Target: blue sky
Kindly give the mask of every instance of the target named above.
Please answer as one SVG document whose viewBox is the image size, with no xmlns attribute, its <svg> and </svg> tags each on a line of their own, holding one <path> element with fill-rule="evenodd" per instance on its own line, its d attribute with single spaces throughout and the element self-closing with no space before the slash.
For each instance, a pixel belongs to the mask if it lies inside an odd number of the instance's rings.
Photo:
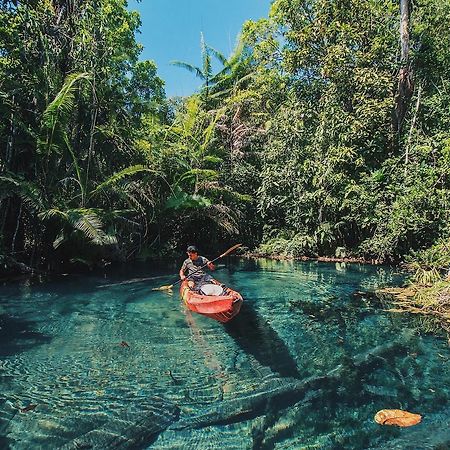
<svg viewBox="0 0 450 450">
<path fill-rule="evenodd" d="M 141 15 L 141 33 L 137 35 L 137 40 L 145 47 L 140 59 L 151 59 L 155 61 L 158 67 L 158 73 L 166 82 L 166 96 L 183 95 L 191 95 L 199 86 L 202 82 L 188 71 L 171 65 L 171 61 L 178 60 L 199 66 L 201 65 L 200 48 L 200 33 L 203 32 L 206 43 L 228 56 L 233 49 L 238 35 L 244 22 L 249 19 L 256 20 L 262 17 L 267 17 L 271 0 L 144 0 L 138 4 L 136 0 L 129 0 L 129 9 L 139 11 Z"/>
</svg>

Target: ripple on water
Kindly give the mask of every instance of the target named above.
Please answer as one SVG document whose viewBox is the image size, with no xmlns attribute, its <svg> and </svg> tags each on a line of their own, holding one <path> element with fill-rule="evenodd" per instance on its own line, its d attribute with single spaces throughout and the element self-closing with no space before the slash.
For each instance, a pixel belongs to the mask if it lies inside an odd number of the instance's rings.
<svg viewBox="0 0 450 450">
<path fill-rule="evenodd" d="M 413 318 L 396 316 L 385 312 L 382 305 L 364 296 L 352 296 L 354 292 L 396 282 L 396 276 L 390 269 L 355 265 L 236 260 L 220 271 L 220 279 L 241 291 L 246 299 L 242 310 L 235 320 L 226 326 L 186 311 L 178 297 L 178 292 L 152 292 L 152 288 L 171 278 L 169 272 L 107 279 L 91 277 L 71 279 L 40 285 L 9 286 L 0 291 L 1 310 L 17 331 L 7 339 L 8 351 L 0 356 L 0 445 L 11 449 L 72 448 L 89 445 L 94 448 L 156 448 L 160 449 L 207 448 L 388 448 L 391 441 L 400 449 L 409 435 L 419 443 L 429 429 L 433 436 L 432 445 L 450 441 L 447 433 L 437 431 L 449 418 L 450 385 L 449 350 L 444 339 L 422 333 Z M 425 414 L 423 423 L 414 431 L 380 427 L 372 421 L 375 412 L 386 407 L 406 409 Z M 177 423 L 188 424 L 199 419 L 204 424 L 199 428 L 185 426 L 176 428 Z M 305 380 L 317 380 L 306 393 L 300 389 Z M 24 414 L 18 410 L 34 403 L 37 408 Z M 390 345 L 394 339 L 399 341 L 394 353 Z"/>
</svg>

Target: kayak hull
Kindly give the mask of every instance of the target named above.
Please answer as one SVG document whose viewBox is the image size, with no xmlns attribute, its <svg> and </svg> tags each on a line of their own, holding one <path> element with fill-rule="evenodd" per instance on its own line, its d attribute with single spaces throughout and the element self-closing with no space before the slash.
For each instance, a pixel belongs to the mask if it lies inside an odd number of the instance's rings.
<svg viewBox="0 0 450 450">
<path fill-rule="evenodd" d="M 180 289 L 180 294 L 188 309 L 199 314 L 206 316 L 223 323 L 226 323 L 238 314 L 243 303 L 243 299 L 240 293 L 229 288 L 227 290 L 227 295 L 217 296 L 208 296 L 197 293 L 188 287 L 188 281 L 186 280 L 182 282 Z"/>
</svg>

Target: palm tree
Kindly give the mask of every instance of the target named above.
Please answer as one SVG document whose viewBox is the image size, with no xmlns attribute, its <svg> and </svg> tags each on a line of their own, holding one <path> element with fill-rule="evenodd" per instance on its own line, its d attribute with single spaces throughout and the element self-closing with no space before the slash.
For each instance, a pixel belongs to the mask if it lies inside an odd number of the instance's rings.
<svg viewBox="0 0 450 450">
<path fill-rule="evenodd" d="M 136 174 L 149 173 L 159 176 L 158 172 L 141 164 L 137 164 L 123 168 L 106 177 L 89 179 L 89 162 L 84 155 L 75 154 L 69 136 L 69 124 L 75 105 L 75 94 L 80 83 L 89 82 L 90 76 L 85 73 L 76 73 L 68 76 L 55 98 L 47 107 L 42 116 L 40 135 L 38 139 L 38 149 L 43 161 L 43 180 L 39 183 L 46 190 L 36 195 L 37 188 L 31 189 L 31 184 L 12 179 L 0 180 L 0 189 L 2 184 L 14 185 L 16 193 L 33 205 L 38 218 L 55 230 L 53 245 L 55 249 L 67 242 L 81 238 L 95 245 L 108 245 L 117 243 L 113 226 L 109 232 L 104 231 L 105 223 L 131 223 L 130 216 L 138 214 L 145 216 L 145 209 L 152 206 L 152 195 L 148 188 L 153 184 L 144 178 L 133 182 L 127 181 Z M 57 166 L 64 169 L 50 174 L 51 169 Z M 36 206 L 36 198 L 47 199 Z M 63 163 L 63 154 L 67 155 L 68 160 Z"/>
<path fill-rule="evenodd" d="M 212 96 L 216 99 L 223 99 L 231 96 L 237 88 L 242 88 L 245 81 L 250 80 L 253 75 L 252 60 L 252 54 L 250 49 L 245 43 L 241 37 L 239 37 L 236 46 L 228 59 L 225 59 L 216 49 L 209 48 L 222 63 L 224 68 L 215 75 L 212 80 L 213 81 Z"/>
<path fill-rule="evenodd" d="M 185 102 L 185 109 L 168 129 L 164 146 L 171 149 L 171 155 L 177 155 L 177 172 L 170 182 L 171 192 L 162 206 L 160 216 L 181 224 L 188 229 L 203 229 L 205 223 L 215 223 L 218 229 L 228 234 L 234 234 L 238 232 L 239 212 L 230 207 L 225 203 L 230 202 L 248 201 L 221 181 L 221 166 L 224 162 L 222 149 L 217 146 L 215 131 L 217 123 L 223 115 L 224 109 L 206 112 L 202 107 L 200 99 L 196 96 L 192 96 Z"/>
<path fill-rule="evenodd" d="M 248 48 L 240 36 L 234 50 L 230 57 L 226 58 L 221 52 L 206 44 L 204 38 L 203 33 L 201 33 L 201 51 L 202 67 L 198 67 L 188 63 L 179 61 L 172 62 L 172 64 L 185 69 L 196 75 L 203 83 L 201 90 L 202 100 L 208 109 L 210 97 L 216 99 L 223 98 L 238 84 L 251 77 L 251 55 Z M 217 73 L 213 74 L 212 67 L 212 55 L 222 64 L 222 68 Z"/>
<path fill-rule="evenodd" d="M 204 93 L 204 101 L 207 105 L 209 90 L 212 78 L 212 65 L 211 54 L 212 52 L 210 47 L 206 45 L 204 38 L 203 33 L 201 33 L 200 44 L 201 50 L 201 54 L 202 66 L 198 67 L 188 63 L 180 61 L 173 61 L 172 64 L 178 67 L 184 68 L 197 76 L 203 82 L 202 89 Z"/>
</svg>

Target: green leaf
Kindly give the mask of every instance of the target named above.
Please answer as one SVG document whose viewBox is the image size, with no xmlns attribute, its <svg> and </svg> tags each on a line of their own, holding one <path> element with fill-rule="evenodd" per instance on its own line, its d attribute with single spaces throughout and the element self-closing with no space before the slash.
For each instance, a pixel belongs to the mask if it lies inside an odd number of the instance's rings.
<svg viewBox="0 0 450 450">
<path fill-rule="evenodd" d="M 117 183 L 127 177 L 143 172 L 149 172 L 158 174 L 158 172 L 141 165 L 135 165 L 126 168 L 120 171 L 115 173 L 99 185 L 92 191 L 90 195 L 93 196 L 98 193 L 107 188 Z"/>
<path fill-rule="evenodd" d="M 196 209 L 201 209 L 209 206 L 212 204 L 211 200 L 205 197 L 196 194 L 192 195 L 187 193 L 179 188 L 177 188 L 174 194 L 168 198 L 165 204 L 165 209 L 168 210 Z"/>
</svg>

